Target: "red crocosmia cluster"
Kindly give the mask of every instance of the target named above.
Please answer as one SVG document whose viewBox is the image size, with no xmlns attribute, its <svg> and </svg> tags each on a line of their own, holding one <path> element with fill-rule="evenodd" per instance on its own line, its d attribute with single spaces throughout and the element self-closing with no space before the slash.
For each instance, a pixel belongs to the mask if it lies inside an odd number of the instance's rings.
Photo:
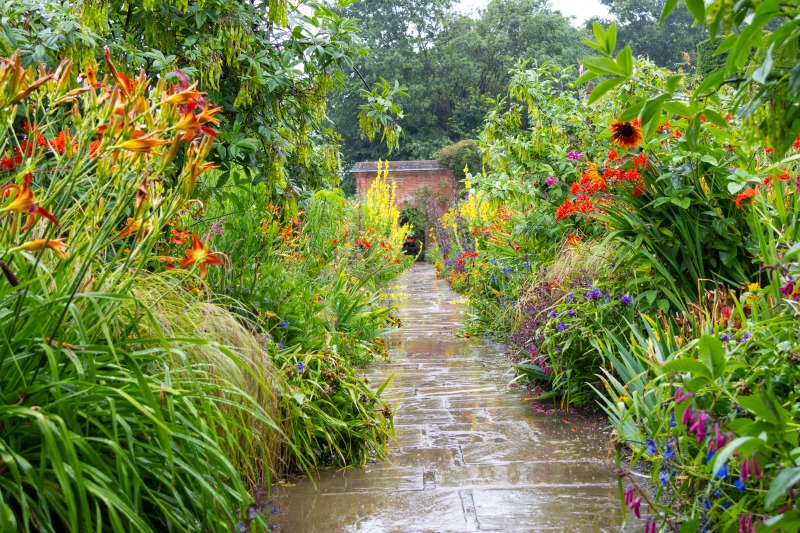
<svg viewBox="0 0 800 533">
<path fill-rule="evenodd" d="M 634 156 L 633 161 L 634 166 L 638 167 L 642 167 L 646 166 L 648 161 L 647 156 L 643 151 L 642 153 L 637 156 Z"/>
<path fill-rule="evenodd" d="M 556 211 L 556 219 L 561 220 L 576 213 L 588 214 L 595 211 L 594 205 L 589 197 L 581 196 L 577 196 L 575 203 L 567 199 Z"/>
<path fill-rule="evenodd" d="M 610 162 L 613 162 L 617 160 L 618 156 L 616 150 L 612 149 L 611 148 L 608 152 L 607 157 Z"/>
<path fill-rule="evenodd" d="M 743 202 L 747 201 L 747 200 L 752 198 L 759 193 L 758 187 L 754 189 L 749 189 L 742 192 L 737 196 L 736 201 L 736 207 L 741 208 Z"/>
<path fill-rule="evenodd" d="M 669 121 L 668 121 L 658 127 L 656 131 L 658 133 L 663 133 L 663 132 L 671 130 L 671 125 Z"/>
</svg>

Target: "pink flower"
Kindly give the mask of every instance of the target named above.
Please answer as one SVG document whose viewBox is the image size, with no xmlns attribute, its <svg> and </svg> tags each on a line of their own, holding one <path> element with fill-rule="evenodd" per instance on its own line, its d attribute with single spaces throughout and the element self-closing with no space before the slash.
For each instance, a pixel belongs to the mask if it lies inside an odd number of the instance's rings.
<svg viewBox="0 0 800 533">
<path fill-rule="evenodd" d="M 549 187 L 550 186 L 554 185 L 556 181 L 553 176 L 549 176 L 546 181 L 546 183 Z"/>
</svg>

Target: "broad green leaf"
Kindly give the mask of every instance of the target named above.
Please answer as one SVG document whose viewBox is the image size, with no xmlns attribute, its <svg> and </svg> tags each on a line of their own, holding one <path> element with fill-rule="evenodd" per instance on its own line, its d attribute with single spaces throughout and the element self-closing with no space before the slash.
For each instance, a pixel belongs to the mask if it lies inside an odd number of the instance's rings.
<svg viewBox="0 0 800 533">
<path fill-rule="evenodd" d="M 598 57 L 593 57 L 582 60 L 582 63 L 587 69 L 602 74 L 626 76 L 626 73 L 618 66 L 616 62 L 608 58 Z"/>
<path fill-rule="evenodd" d="M 616 45 L 617 35 L 617 28 L 616 23 L 612 23 L 606 33 L 606 52 L 608 56 L 613 55 Z"/>
<path fill-rule="evenodd" d="M 774 507 L 775 503 L 784 497 L 787 491 L 800 481 L 800 467 L 787 468 L 779 472 L 772 481 L 766 497 L 765 504 L 766 509 L 769 510 Z"/>
<path fill-rule="evenodd" d="M 588 103 L 591 104 L 597 101 L 609 91 L 615 87 L 626 81 L 626 79 L 621 77 L 616 77 L 614 78 L 607 79 L 599 83 L 592 91 L 588 99 Z"/>
<path fill-rule="evenodd" d="M 724 117 L 714 110 L 706 108 L 703 113 L 707 121 L 719 127 L 724 129 L 728 129 L 729 124 Z"/>
<path fill-rule="evenodd" d="M 701 24 L 705 22 L 705 5 L 704 0 L 685 0 L 685 4 L 689 11 L 694 17 L 697 22 L 701 23 Z"/>
<path fill-rule="evenodd" d="M 710 335 L 703 335 L 700 339 L 698 344 L 699 348 L 699 357 L 710 371 L 714 378 L 720 378 L 724 373 L 726 361 L 724 350 L 722 343 L 717 337 Z"/>
<path fill-rule="evenodd" d="M 715 454 L 715 459 L 712 468 L 713 475 L 716 475 L 719 470 L 724 466 L 732 455 L 737 452 L 744 456 L 748 455 L 765 443 L 766 436 L 763 438 L 751 436 L 738 437 L 726 445 L 720 451 Z"/>
<path fill-rule="evenodd" d="M 660 16 L 659 24 L 661 27 L 668 16 L 669 16 L 678 4 L 678 0 L 666 0 L 664 7 Z"/>
<path fill-rule="evenodd" d="M 710 378 L 712 374 L 706 366 L 698 360 L 692 359 L 681 358 L 679 359 L 675 359 L 663 365 L 662 369 L 666 372 L 689 373 L 701 375 Z"/>
<path fill-rule="evenodd" d="M 632 52 L 630 47 L 626 45 L 619 53 L 616 59 L 616 63 L 625 74 L 628 77 L 632 75 L 633 65 Z"/>
</svg>

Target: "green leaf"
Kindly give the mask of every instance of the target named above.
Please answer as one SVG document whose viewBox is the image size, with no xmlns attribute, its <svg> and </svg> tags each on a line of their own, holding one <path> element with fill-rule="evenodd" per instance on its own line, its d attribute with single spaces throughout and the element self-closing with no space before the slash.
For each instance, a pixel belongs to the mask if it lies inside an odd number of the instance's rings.
<svg viewBox="0 0 800 533">
<path fill-rule="evenodd" d="M 725 446 L 715 455 L 715 459 L 712 468 L 712 474 L 716 475 L 719 470 L 724 466 L 732 455 L 737 452 L 744 456 L 748 455 L 753 451 L 765 443 L 766 435 L 765 438 L 749 436 L 745 436 L 736 438 Z"/>
<path fill-rule="evenodd" d="M 666 363 L 662 368 L 666 372 L 688 373 L 697 374 L 710 378 L 711 374 L 708 368 L 704 364 L 699 361 L 694 359 L 681 358 L 679 359 L 675 359 Z"/>
<path fill-rule="evenodd" d="M 606 33 L 606 52 L 608 56 L 611 56 L 615 50 L 617 37 L 617 28 L 616 23 L 612 23 Z"/>
<path fill-rule="evenodd" d="M 800 481 L 800 467 L 787 468 L 779 472 L 772 481 L 766 497 L 765 504 L 766 509 L 770 510 L 780 498 L 784 497 L 788 490 Z"/>
<path fill-rule="evenodd" d="M 633 65 L 632 52 L 630 47 L 626 45 L 619 53 L 616 59 L 616 63 L 625 74 L 625 75 L 629 77 L 632 75 Z"/>
<path fill-rule="evenodd" d="M 703 113 L 707 121 L 721 128 L 725 129 L 729 129 L 729 124 L 725 118 L 720 114 L 714 110 L 706 108 Z"/>
<path fill-rule="evenodd" d="M 710 335 L 703 335 L 699 341 L 699 355 L 700 359 L 706 366 L 710 370 L 713 377 L 718 378 L 724 374 L 726 364 L 726 360 L 722 342 L 717 337 Z"/>
<path fill-rule="evenodd" d="M 685 4 L 689 11 L 694 17 L 697 22 L 702 23 L 705 21 L 705 5 L 704 0 L 685 0 Z"/>
<path fill-rule="evenodd" d="M 765 421 L 777 426 L 782 426 L 789 417 L 789 413 L 783 408 L 771 400 L 767 394 L 762 393 L 758 395 L 742 396 L 737 397 L 737 402 L 740 407 L 749 411 Z"/>
<path fill-rule="evenodd" d="M 582 64 L 588 69 L 599 74 L 605 74 L 619 76 L 626 76 L 626 73 L 620 69 L 616 62 L 608 58 L 598 57 L 593 57 L 582 60 Z"/>
<path fill-rule="evenodd" d="M 674 101 L 670 101 L 665 103 L 663 107 L 665 111 L 671 115 L 677 115 L 683 117 L 689 117 L 694 115 L 695 111 L 691 107 L 684 103 Z"/>
<path fill-rule="evenodd" d="M 588 103 L 592 104 L 598 100 L 610 90 L 626 81 L 626 79 L 621 77 L 617 77 L 613 78 L 607 79 L 599 83 L 592 91 L 588 99 Z"/>
<path fill-rule="evenodd" d="M 662 26 L 665 20 L 672 12 L 678 4 L 678 0 L 667 0 L 662 11 L 659 22 L 659 25 Z"/>
<path fill-rule="evenodd" d="M 681 526 L 679 533 L 694 533 L 699 530 L 700 526 L 700 518 L 696 518 L 685 522 Z"/>
<path fill-rule="evenodd" d="M 666 83 L 666 88 L 668 92 L 673 93 L 677 90 L 680 82 L 684 76 L 679 74 L 677 74 L 669 77 Z"/>
<path fill-rule="evenodd" d="M 574 87 L 577 87 L 593 79 L 597 78 L 600 74 L 597 73 L 590 70 L 587 70 L 584 74 L 579 77 L 573 84 Z"/>
</svg>

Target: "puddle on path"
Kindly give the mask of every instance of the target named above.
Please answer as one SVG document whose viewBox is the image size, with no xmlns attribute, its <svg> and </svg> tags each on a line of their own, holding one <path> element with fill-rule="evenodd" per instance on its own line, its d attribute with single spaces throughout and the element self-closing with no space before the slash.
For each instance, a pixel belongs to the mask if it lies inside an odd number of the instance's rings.
<svg viewBox="0 0 800 533">
<path fill-rule="evenodd" d="M 389 461 L 367 465 L 364 469 L 321 471 L 316 489 L 306 477 L 291 480 L 292 486 L 280 488 L 276 497 L 280 531 L 291 533 L 384 532 L 525 532 L 548 531 L 587 532 L 620 532 L 622 519 L 615 478 L 608 463 L 608 439 L 591 426 L 534 411 L 518 392 L 506 390 L 507 368 L 499 354 L 503 347 L 484 341 L 455 338 L 463 313 L 463 306 L 452 303 L 457 297 L 429 266 L 416 264 L 397 281 L 394 294 L 399 296 L 397 313 L 404 326 L 390 337 L 391 364 L 372 365 L 367 372 L 372 383 L 381 383 L 389 374 L 395 374 L 383 397 L 397 407 L 395 418 L 398 445 Z"/>
</svg>

